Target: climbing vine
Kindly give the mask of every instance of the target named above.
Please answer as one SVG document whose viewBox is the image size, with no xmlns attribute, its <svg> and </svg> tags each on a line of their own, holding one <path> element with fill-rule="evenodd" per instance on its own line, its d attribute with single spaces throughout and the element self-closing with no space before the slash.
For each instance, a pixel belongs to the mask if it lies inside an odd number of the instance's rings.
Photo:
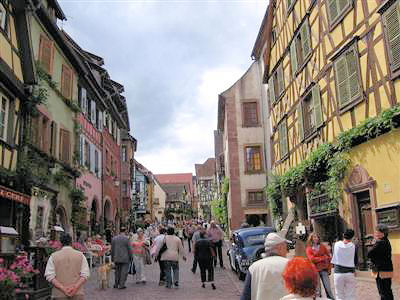
<svg viewBox="0 0 400 300">
<path fill-rule="evenodd" d="M 337 208 L 343 192 L 341 182 L 344 178 L 350 162 L 348 154 L 351 148 L 377 137 L 394 129 L 400 127 L 400 105 L 398 105 L 386 110 L 374 118 L 369 118 L 356 127 L 342 133 L 338 137 L 335 143 L 324 143 L 310 153 L 307 159 L 303 160 L 300 164 L 290 169 L 281 175 L 276 174 L 272 174 L 266 189 L 270 207 L 275 218 L 281 217 L 283 213 L 282 208 L 282 196 L 294 197 L 304 186 L 308 186 L 312 191 L 309 196 L 313 197 L 322 194 L 326 194 L 330 201 L 327 205 L 330 209 Z"/>
<path fill-rule="evenodd" d="M 229 178 L 225 177 L 222 183 L 221 188 L 220 195 L 219 193 L 218 198 L 211 201 L 211 209 L 213 217 L 219 224 L 224 224 L 224 228 L 227 228 L 228 222 L 228 217 L 227 198 L 229 190 Z"/>
<path fill-rule="evenodd" d="M 83 206 L 85 201 L 85 197 L 84 193 L 81 189 L 74 187 L 76 188 L 71 189 L 69 196 L 71 200 L 72 206 L 71 223 L 74 227 L 80 224 L 80 218 L 82 211 Z"/>
</svg>

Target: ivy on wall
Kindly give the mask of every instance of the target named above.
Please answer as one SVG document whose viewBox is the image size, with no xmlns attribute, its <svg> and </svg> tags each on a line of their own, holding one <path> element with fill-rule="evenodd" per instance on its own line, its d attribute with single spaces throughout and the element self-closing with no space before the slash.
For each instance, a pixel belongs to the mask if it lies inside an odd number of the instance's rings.
<svg viewBox="0 0 400 300">
<path fill-rule="evenodd" d="M 397 105 L 392 108 L 386 110 L 374 118 L 367 119 L 358 126 L 342 133 L 338 137 L 335 143 L 326 143 L 322 144 L 316 149 L 310 153 L 308 157 L 296 166 L 291 168 L 281 175 L 275 174 L 271 175 L 269 183 L 265 189 L 274 219 L 282 218 L 283 211 L 282 206 L 282 197 L 286 196 L 294 198 L 298 192 L 306 186 L 313 190 L 310 194 L 311 197 L 323 194 L 326 194 L 330 201 L 328 204 L 329 208 L 337 207 L 342 195 L 342 187 L 341 182 L 344 178 L 348 167 L 351 163 L 347 153 L 354 147 L 375 138 L 396 128 L 400 128 L 400 105 Z"/>
<path fill-rule="evenodd" d="M 222 182 L 220 194 L 219 194 L 218 198 L 211 201 L 211 209 L 213 218 L 220 224 L 222 225 L 223 224 L 225 229 L 229 228 L 228 227 L 228 215 L 227 200 L 229 189 L 229 178 L 224 177 L 223 182 Z"/>
</svg>

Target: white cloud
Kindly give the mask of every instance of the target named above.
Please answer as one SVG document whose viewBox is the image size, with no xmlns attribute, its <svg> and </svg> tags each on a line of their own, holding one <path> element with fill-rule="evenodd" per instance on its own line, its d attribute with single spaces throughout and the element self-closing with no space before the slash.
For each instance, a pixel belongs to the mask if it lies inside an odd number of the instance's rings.
<svg viewBox="0 0 400 300">
<path fill-rule="evenodd" d="M 167 137 L 168 143 L 160 146 L 155 151 L 149 152 L 144 148 L 142 152 L 139 145 L 139 150 L 136 156 L 138 160 L 154 173 L 165 173 L 194 172 L 194 163 L 202 163 L 209 157 L 213 157 L 213 150 L 214 141 L 213 132 L 216 128 L 218 95 L 235 83 L 242 75 L 243 71 L 238 68 L 225 67 L 215 69 L 207 70 L 201 75 L 201 82 L 195 94 L 194 99 L 189 99 L 181 106 L 175 110 L 173 120 L 168 126 L 164 128 L 162 134 Z"/>
</svg>

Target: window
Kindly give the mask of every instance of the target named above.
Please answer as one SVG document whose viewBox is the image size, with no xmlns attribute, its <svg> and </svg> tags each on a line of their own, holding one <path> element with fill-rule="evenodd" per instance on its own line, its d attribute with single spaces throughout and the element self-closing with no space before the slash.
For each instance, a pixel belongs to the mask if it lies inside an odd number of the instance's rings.
<svg viewBox="0 0 400 300">
<path fill-rule="evenodd" d="M 254 205 L 264 204 L 264 193 L 261 189 L 260 191 L 249 191 L 248 194 L 248 204 L 249 206 Z"/>
<path fill-rule="evenodd" d="M 279 135 L 279 139 L 280 147 L 279 146 L 280 152 L 280 160 L 285 159 L 288 154 L 288 146 L 287 127 L 287 121 L 288 120 L 284 119 L 283 120 L 278 126 Z"/>
<path fill-rule="evenodd" d="M 276 102 L 280 99 L 284 92 L 285 86 L 284 87 L 284 82 L 283 69 L 281 64 L 277 69 L 270 77 L 268 81 L 269 98 L 270 98 L 271 103 L 275 103 Z"/>
<path fill-rule="evenodd" d="M 384 13 L 383 17 L 385 33 L 386 42 L 387 46 L 389 59 L 390 69 L 392 73 L 399 70 L 400 66 L 400 2 L 397 2 Z"/>
<path fill-rule="evenodd" d="M 336 84 L 337 97 L 340 108 L 344 107 L 356 100 L 361 96 L 362 92 L 361 85 L 361 81 L 359 73 L 359 66 L 358 53 L 354 45 L 342 54 L 334 61 L 334 65 Z"/>
<path fill-rule="evenodd" d="M 310 27 L 307 19 L 301 26 L 298 32 L 293 39 L 290 48 L 290 56 L 292 71 L 292 75 L 295 76 L 297 71 L 305 64 L 307 60 L 310 56 L 312 51 L 311 44 L 310 31 Z"/>
<path fill-rule="evenodd" d="M 39 148 L 43 151 L 48 154 L 50 154 L 50 145 L 49 141 L 50 137 L 50 121 L 47 117 L 43 116 L 41 116 L 41 125 L 39 139 Z"/>
<path fill-rule="evenodd" d="M 95 153 L 95 157 L 94 155 L 95 160 L 94 165 L 95 163 L 95 173 L 97 177 L 100 177 L 99 168 L 99 153 L 97 149 L 96 149 L 94 153 Z"/>
<path fill-rule="evenodd" d="M 84 143 L 85 160 L 85 165 L 89 170 L 90 168 L 90 145 L 88 141 L 86 139 Z"/>
<path fill-rule="evenodd" d="M 122 149 L 122 161 L 125 162 L 127 161 L 127 148 L 124 144 L 121 149 Z"/>
<path fill-rule="evenodd" d="M 299 117 L 298 116 L 299 124 L 299 135 L 301 140 L 313 134 L 323 123 L 323 117 L 322 113 L 320 93 L 320 89 L 317 83 L 306 96 L 299 105 L 298 109 Z"/>
<path fill-rule="evenodd" d="M 39 60 L 43 69 L 49 74 L 52 74 L 53 60 L 53 56 L 54 52 L 53 47 L 53 42 L 49 39 L 43 35 L 42 34 L 40 38 L 39 53 Z"/>
<path fill-rule="evenodd" d="M 100 113 L 99 109 L 96 108 L 95 115 L 95 124 L 94 124 L 97 129 L 101 128 L 100 127 L 99 123 L 101 122 L 99 122 L 100 118 Z"/>
<path fill-rule="evenodd" d="M 96 123 L 96 102 L 92 100 L 91 102 L 90 119 L 91 122 L 94 126 Z"/>
<path fill-rule="evenodd" d="M 105 162 L 107 175 L 109 175 L 110 170 L 109 165 L 109 160 L 110 162 L 109 157 L 109 153 L 107 149 L 106 151 L 106 156 L 105 160 L 106 160 Z"/>
<path fill-rule="evenodd" d="M 274 45 L 277 39 L 277 35 L 276 31 L 277 29 L 275 25 L 272 29 L 271 34 L 271 44 Z"/>
<path fill-rule="evenodd" d="M 0 94 L 1 96 L 0 116 L 0 139 L 4 141 L 7 141 L 8 120 L 9 104 L 9 99 L 4 96 Z"/>
<path fill-rule="evenodd" d="M 70 99 L 72 98 L 72 92 L 73 76 L 71 68 L 65 65 L 62 65 L 61 84 L 61 92 L 62 94 L 65 98 Z"/>
<path fill-rule="evenodd" d="M 6 32 L 7 30 L 7 15 L 8 17 L 7 11 L 3 3 L 0 3 L 0 28 L 4 31 Z"/>
<path fill-rule="evenodd" d="M 326 2 L 327 12 L 328 12 L 329 24 L 332 26 L 340 22 L 341 18 L 344 17 L 346 11 L 351 5 L 353 0 L 329 0 Z"/>
<path fill-rule="evenodd" d="M 62 129 L 60 129 L 60 160 L 64 162 L 69 164 L 70 162 L 70 149 L 71 145 L 70 138 L 70 132 L 66 130 Z"/>
<path fill-rule="evenodd" d="M 262 171 L 261 146 L 247 146 L 246 148 L 245 146 L 246 164 L 246 172 L 258 172 Z"/>
<path fill-rule="evenodd" d="M 243 120 L 243 126 L 246 127 L 254 127 L 259 125 L 258 118 L 258 106 L 257 102 L 246 102 L 242 104 Z"/>
</svg>

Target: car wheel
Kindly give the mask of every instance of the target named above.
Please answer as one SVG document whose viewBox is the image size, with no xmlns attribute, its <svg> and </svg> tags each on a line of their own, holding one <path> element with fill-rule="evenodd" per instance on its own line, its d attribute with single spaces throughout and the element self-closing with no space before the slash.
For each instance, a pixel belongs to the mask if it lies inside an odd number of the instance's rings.
<svg viewBox="0 0 400 300">
<path fill-rule="evenodd" d="M 246 276 L 246 274 L 242 272 L 241 271 L 239 267 L 239 265 L 237 261 L 236 260 L 235 266 L 237 275 L 238 275 L 239 280 L 244 281 Z"/>
</svg>

